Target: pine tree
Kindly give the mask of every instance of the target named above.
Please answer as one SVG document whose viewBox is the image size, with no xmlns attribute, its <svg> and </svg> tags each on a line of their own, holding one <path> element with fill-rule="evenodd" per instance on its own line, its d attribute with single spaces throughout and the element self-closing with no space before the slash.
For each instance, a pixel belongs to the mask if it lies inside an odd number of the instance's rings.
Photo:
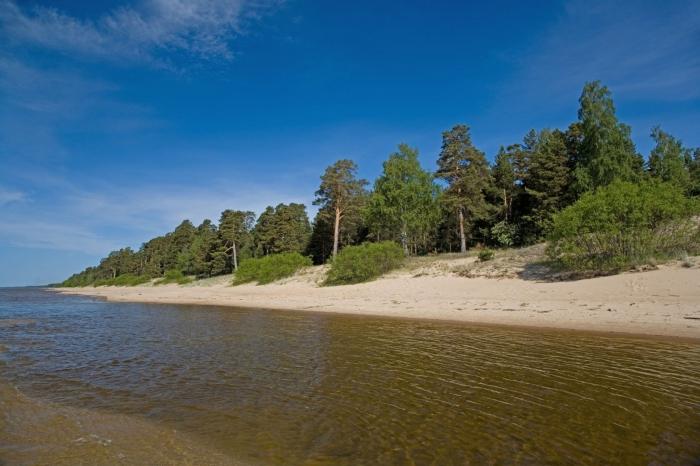
<svg viewBox="0 0 700 466">
<path fill-rule="evenodd" d="M 185 272 L 189 267 L 189 249 L 195 237 L 196 229 L 190 220 L 184 220 L 181 224 L 177 226 L 173 232 L 166 235 L 168 242 L 168 247 L 166 255 L 164 259 L 164 265 L 165 271 L 176 269 Z"/>
<path fill-rule="evenodd" d="M 252 241 L 252 232 L 255 219 L 255 213 L 248 211 L 230 210 L 228 209 L 222 212 L 219 222 L 219 233 L 225 248 L 224 252 L 230 254 L 232 267 L 234 271 L 238 269 L 239 256 L 242 246 L 248 246 Z"/>
<path fill-rule="evenodd" d="M 218 240 L 217 227 L 209 219 L 205 219 L 197 228 L 195 237 L 190 247 L 190 268 L 189 272 L 199 276 L 211 276 L 211 264 L 212 254 L 218 245 Z"/>
<path fill-rule="evenodd" d="M 504 221 L 507 222 L 512 218 L 512 208 L 513 200 L 517 190 L 515 169 L 512 160 L 513 157 L 511 152 L 508 152 L 501 146 L 497 155 L 495 161 L 492 171 L 495 187 L 497 188 L 499 197 L 502 201 L 501 213 Z"/>
<path fill-rule="evenodd" d="M 568 163 L 569 155 L 566 142 L 566 134 L 558 130 L 553 131 L 546 129 L 538 133 L 531 151 L 528 157 L 529 163 L 526 176 L 523 181 L 524 194 L 527 198 L 526 204 L 530 209 L 523 217 L 527 224 L 523 236 L 531 241 L 539 239 L 548 227 L 550 223 L 552 215 L 566 205 L 568 187 L 571 181 L 571 175 Z"/>
<path fill-rule="evenodd" d="M 333 221 L 334 215 L 331 210 L 322 208 L 317 213 L 314 219 L 312 227 L 312 231 L 306 253 L 310 256 L 315 264 L 324 264 L 331 255 L 333 251 L 334 235 L 334 228 Z"/>
<path fill-rule="evenodd" d="M 316 192 L 316 198 L 313 205 L 321 205 L 320 214 L 333 216 L 333 240 L 332 257 L 337 255 L 341 233 L 341 223 L 346 217 L 356 215 L 361 209 L 366 198 L 365 187 L 368 181 L 356 178 L 357 165 L 352 160 L 342 159 L 328 167 L 321 177 L 321 183 L 319 188 Z"/>
<path fill-rule="evenodd" d="M 472 143 L 468 127 L 464 125 L 456 125 L 451 130 L 443 132 L 442 148 L 438 160 L 438 168 L 436 176 L 445 180 L 449 184 L 442 196 L 442 201 L 456 212 L 458 219 L 461 252 L 466 253 L 465 216 L 468 223 L 484 216 L 488 210 L 488 204 L 486 200 L 487 191 L 491 188 L 490 184 L 491 180 L 489 169 L 484 153 L 478 150 Z"/>
<path fill-rule="evenodd" d="M 289 204 L 279 204 L 274 208 L 269 205 L 260 216 L 253 231 L 256 252 L 260 255 L 274 254 L 284 252 L 297 252 L 302 253 L 307 249 L 311 228 L 304 204 L 291 203 Z"/>
</svg>

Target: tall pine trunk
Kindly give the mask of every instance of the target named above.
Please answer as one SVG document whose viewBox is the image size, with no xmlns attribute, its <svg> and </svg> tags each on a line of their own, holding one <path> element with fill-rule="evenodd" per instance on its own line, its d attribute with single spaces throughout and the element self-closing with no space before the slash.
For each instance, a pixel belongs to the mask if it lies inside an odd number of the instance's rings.
<svg viewBox="0 0 700 466">
<path fill-rule="evenodd" d="M 410 254 L 408 246 L 408 241 L 407 234 L 406 230 L 407 230 L 406 226 L 404 224 L 401 235 L 401 241 L 405 256 L 409 256 Z"/>
<path fill-rule="evenodd" d="M 237 253 L 236 243 L 234 242 L 233 241 L 232 251 L 233 263 L 234 267 L 234 271 L 237 271 L 238 268 Z"/>
<path fill-rule="evenodd" d="M 333 250 L 333 258 L 335 258 L 337 254 L 338 250 L 339 240 L 339 230 L 340 224 L 341 210 L 336 206 L 335 213 L 334 231 Z"/>
<path fill-rule="evenodd" d="M 459 220 L 460 238 L 461 254 L 465 254 L 467 250 L 466 247 L 466 239 L 464 227 L 464 217 L 462 208 L 458 208 Z"/>
</svg>

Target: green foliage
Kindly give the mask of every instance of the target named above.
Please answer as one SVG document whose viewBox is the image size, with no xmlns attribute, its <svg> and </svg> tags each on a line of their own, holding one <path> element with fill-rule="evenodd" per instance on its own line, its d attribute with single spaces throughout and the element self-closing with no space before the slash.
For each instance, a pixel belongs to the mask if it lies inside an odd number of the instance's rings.
<svg viewBox="0 0 700 466">
<path fill-rule="evenodd" d="M 672 257 L 682 252 L 694 253 L 700 250 L 700 229 L 697 219 L 692 216 L 698 212 L 698 202 L 684 197 L 683 192 L 676 186 L 665 183 L 645 182 L 638 184 L 617 181 L 606 187 L 600 188 L 594 193 L 587 193 L 578 201 L 555 216 L 548 249 L 548 253 L 552 259 L 559 261 L 568 268 L 582 270 L 612 271 L 658 258 Z"/>
<path fill-rule="evenodd" d="M 366 216 L 370 230 L 376 240 L 390 239 L 401 243 L 406 254 L 429 250 L 434 238 L 441 213 L 439 203 L 440 189 L 434 182 L 432 174 L 422 169 L 418 160 L 418 152 L 405 144 L 400 144 L 398 152 L 393 154 L 384 162 L 382 175 L 375 181 L 374 190 L 368 202 Z"/>
<path fill-rule="evenodd" d="M 452 210 L 458 217 L 461 247 L 461 252 L 466 252 L 466 237 L 464 226 L 472 223 L 476 220 L 485 217 L 489 212 L 491 207 L 487 200 L 487 196 L 493 188 L 489 167 L 484 154 L 473 145 L 468 127 L 464 125 L 456 125 L 451 130 L 443 132 L 443 140 L 442 147 L 438 160 L 438 168 L 436 176 L 445 180 L 448 184 L 441 197 L 442 202 Z"/>
<path fill-rule="evenodd" d="M 112 285 L 117 286 L 137 286 L 146 283 L 150 281 L 150 277 L 146 276 L 139 276 L 131 274 L 125 274 L 117 277 L 112 281 Z"/>
<path fill-rule="evenodd" d="M 169 238 L 167 252 L 163 264 L 165 270 L 179 268 L 185 271 L 189 271 L 190 265 L 190 259 L 189 250 L 196 236 L 197 231 L 191 221 L 186 220 L 177 226 L 173 232 L 168 234 Z"/>
<path fill-rule="evenodd" d="M 568 156 L 565 133 L 555 130 L 545 129 L 539 132 L 532 131 L 531 145 L 528 149 L 527 162 L 527 169 L 522 178 L 522 189 L 520 203 L 520 236 L 530 243 L 540 240 L 550 226 L 552 215 L 566 205 L 568 188 L 571 182 L 568 164 Z"/>
<path fill-rule="evenodd" d="M 405 261 L 405 256 L 400 246 L 391 240 L 378 243 L 366 243 L 356 246 L 349 246 L 341 250 L 332 262 L 325 284 L 330 285 L 339 285 L 365 282 L 376 278 L 400 266 Z"/>
<path fill-rule="evenodd" d="M 369 240 L 390 240 L 402 245 L 405 255 L 463 251 L 468 244 L 487 244 L 491 246 L 521 246 L 540 241 L 554 228 L 552 254 L 576 267 L 615 267 L 656 255 L 668 255 L 673 248 L 694 247 L 685 241 L 694 224 L 685 218 L 666 218 L 661 224 L 624 226 L 622 215 L 641 216 L 640 198 L 651 207 L 668 200 L 658 187 L 658 197 L 648 195 L 655 185 L 641 182 L 645 180 L 669 183 L 678 206 L 686 206 L 683 196 L 700 197 L 700 148 L 687 148 L 677 139 L 657 127 L 650 132 L 655 144 L 646 163 L 633 144 L 629 127 L 618 121 L 610 91 L 598 81 L 586 83 L 579 99 L 578 119 L 563 130 L 554 129 L 530 130 L 520 143 L 502 146 L 490 167 L 484 154 L 474 146 L 468 126 L 458 124 L 443 133 L 436 174 L 422 169 L 417 150 L 404 144 L 384 162 L 382 174 L 374 181 L 372 193 L 365 190 L 366 181 L 357 178 L 357 165 L 351 160 L 341 159 L 325 169 L 314 203 L 320 206 L 311 228 L 304 204 L 293 203 L 268 206 L 256 220 L 254 212 L 225 209 L 217 225 L 206 219 L 197 228 L 187 219 L 170 232 L 147 241 L 136 251 L 127 247 L 111 252 L 97 264 L 67 278 L 61 286 L 86 286 L 97 284 L 131 283 L 135 277 L 162 278 L 166 271 L 178 270 L 183 278 L 166 278 L 161 281 L 176 283 L 188 276 L 205 277 L 231 273 L 239 262 L 255 257 L 291 252 L 308 255 L 318 264 L 326 262 L 337 250 Z M 627 185 L 597 194 L 597 203 L 624 201 L 600 212 L 591 210 L 574 222 L 571 212 L 558 214 L 586 193 L 586 198 L 573 212 L 582 212 L 585 205 L 603 206 L 588 199 L 594 192 L 618 181 L 641 184 L 635 191 Z M 587 233 L 578 238 L 565 236 L 567 224 L 586 223 Z M 594 219 L 613 214 L 621 217 L 611 223 L 620 230 L 612 233 L 608 224 Z M 555 229 L 553 217 L 560 218 Z"/>
<path fill-rule="evenodd" d="M 58 283 L 57 286 L 62 287 L 82 287 L 89 286 L 93 284 L 95 280 L 94 275 L 95 271 L 95 267 L 87 267 L 84 271 L 72 275 L 67 279 L 62 282 Z"/>
<path fill-rule="evenodd" d="M 311 232 L 311 228 L 304 204 L 291 203 L 289 204 L 279 204 L 275 207 L 268 206 L 260 216 L 254 230 L 254 236 L 256 255 L 266 255 L 287 252 L 296 252 L 301 253 L 306 250 Z"/>
<path fill-rule="evenodd" d="M 306 255 L 310 256 L 315 264 L 323 264 L 332 257 L 334 236 L 334 212 L 325 207 L 319 210 L 314 220 L 312 232 L 307 249 Z M 367 228 L 361 211 L 356 212 L 352 212 L 342 216 L 342 226 L 339 233 L 339 246 L 340 248 L 350 245 L 360 244 L 367 236 Z"/>
<path fill-rule="evenodd" d="M 255 222 L 255 215 L 253 212 L 227 209 L 222 212 L 219 224 L 219 232 L 223 247 L 219 249 L 219 252 L 229 256 L 231 261 L 230 266 L 236 269 L 239 261 L 247 257 L 251 257 L 253 249 L 253 230 Z M 222 269 L 221 256 L 216 257 L 212 256 L 212 262 L 216 261 L 218 262 L 210 264 L 212 268 Z"/>
<path fill-rule="evenodd" d="M 652 149 L 649 160 L 649 171 L 652 176 L 657 178 L 662 181 L 672 183 L 686 191 L 691 188 L 691 175 L 690 171 L 691 159 L 691 151 L 683 147 L 682 142 L 662 130 L 658 126 L 652 129 L 651 135 L 655 142 L 655 147 Z"/>
<path fill-rule="evenodd" d="M 481 262 L 484 262 L 489 261 L 493 259 L 495 255 L 495 253 L 492 249 L 486 248 L 479 250 L 479 252 L 478 257 Z"/>
<path fill-rule="evenodd" d="M 252 282 L 256 282 L 259 284 L 267 284 L 293 275 L 302 268 L 312 265 L 311 259 L 296 252 L 290 252 L 286 253 L 274 254 L 258 258 L 251 258 L 243 261 L 236 272 L 234 277 L 233 284 L 236 285 Z"/>
<path fill-rule="evenodd" d="M 137 286 L 146 283 L 150 281 L 150 277 L 146 276 L 139 276 L 131 274 L 123 274 L 111 279 L 101 279 L 94 282 L 93 286 Z"/>
<path fill-rule="evenodd" d="M 154 283 L 156 285 L 171 284 L 175 283 L 180 285 L 188 283 L 192 281 L 192 278 L 184 275 L 182 271 L 177 269 L 172 269 L 165 272 L 164 277 Z"/>
<path fill-rule="evenodd" d="M 492 169 L 492 174 L 497 194 L 501 201 L 499 208 L 499 213 L 505 222 L 509 220 L 512 214 L 512 208 L 513 200 L 518 190 L 516 175 L 513 163 L 513 157 L 512 152 L 506 150 L 501 146 L 495 160 L 495 163 Z"/>
<path fill-rule="evenodd" d="M 336 162 L 327 168 L 321 178 L 321 184 L 315 195 L 314 205 L 321 205 L 317 218 L 322 222 L 320 226 L 325 229 L 324 223 L 332 223 L 331 234 L 333 242 L 332 253 L 335 257 L 341 244 L 342 230 L 357 230 L 357 226 L 361 221 L 361 211 L 367 199 L 367 193 L 365 189 L 368 181 L 356 178 L 357 165 L 352 160 L 344 159 Z"/>
<path fill-rule="evenodd" d="M 221 249 L 221 243 L 216 226 L 209 219 L 205 219 L 197 228 L 195 236 L 187 252 L 181 254 L 180 269 L 188 273 L 201 277 L 205 277 L 213 275 L 212 270 L 212 263 L 214 255 Z"/>
<path fill-rule="evenodd" d="M 63 287 L 105 286 L 137 286 L 146 283 L 150 281 L 150 277 L 141 275 L 135 275 L 128 273 L 113 278 L 95 279 L 93 280 L 77 274 L 57 285 Z"/>
<path fill-rule="evenodd" d="M 518 240 L 518 229 L 516 225 L 504 221 L 500 221 L 492 226 L 491 231 L 491 237 L 499 246 L 506 247 L 512 247 Z"/>
<path fill-rule="evenodd" d="M 321 208 L 317 213 L 313 223 L 312 231 L 306 253 L 312 259 L 313 263 L 318 265 L 323 264 L 331 257 L 333 252 L 334 230 L 333 220 L 334 214 L 328 209 Z"/>
<path fill-rule="evenodd" d="M 690 195 L 695 196 L 700 196 L 700 148 L 694 149 L 692 158 L 688 161 L 690 178 L 689 189 L 688 191 Z"/>
<path fill-rule="evenodd" d="M 610 91 L 598 81 L 586 83 L 580 98 L 580 108 L 578 114 L 581 125 L 582 137 L 579 158 L 576 162 L 575 176 L 577 185 L 580 192 L 585 192 L 610 183 L 615 180 L 636 182 L 640 180 L 643 166 L 643 159 L 637 153 L 631 138 L 631 131 L 629 126 L 618 122 Z"/>
</svg>

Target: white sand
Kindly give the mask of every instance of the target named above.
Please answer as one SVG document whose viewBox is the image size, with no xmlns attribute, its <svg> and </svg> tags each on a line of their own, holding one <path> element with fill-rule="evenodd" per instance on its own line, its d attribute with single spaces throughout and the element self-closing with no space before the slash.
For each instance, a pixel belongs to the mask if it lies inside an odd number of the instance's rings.
<svg viewBox="0 0 700 466">
<path fill-rule="evenodd" d="M 700 339 L 700 268 L 669 266 L 658 270 L 563 282 L 541 282 L 516 278 L 466 278 L 447 273 L 430 276 L 418 276 L 414 273 L 399 273 L 366 284 L 320 288 L 313 280 L 303 276 L 264 286 L 246 285 L 230 287 L 225 279 L 198 286 L 147 286 L 127 288 L 108 287 L 73 289 L 61 289 L 63 293 L 99 296 L 112 301 L 120 301 L 212 305 L 312 311 L 460 321 L 482 323 L 696 338 Z"/>
</svg>

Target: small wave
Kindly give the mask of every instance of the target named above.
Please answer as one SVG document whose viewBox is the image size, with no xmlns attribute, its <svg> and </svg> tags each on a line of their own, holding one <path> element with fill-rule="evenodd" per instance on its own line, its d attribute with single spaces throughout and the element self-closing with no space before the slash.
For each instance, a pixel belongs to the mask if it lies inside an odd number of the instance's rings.
<svg viewBox="0 0 700 466">
<path fill-rule="evenodd" d="M 0 328 L 9 328 L 23 326 L 27 326 L 34 325 L 38 322 L 33 319 L 0 319 Z"/>
</svg>

